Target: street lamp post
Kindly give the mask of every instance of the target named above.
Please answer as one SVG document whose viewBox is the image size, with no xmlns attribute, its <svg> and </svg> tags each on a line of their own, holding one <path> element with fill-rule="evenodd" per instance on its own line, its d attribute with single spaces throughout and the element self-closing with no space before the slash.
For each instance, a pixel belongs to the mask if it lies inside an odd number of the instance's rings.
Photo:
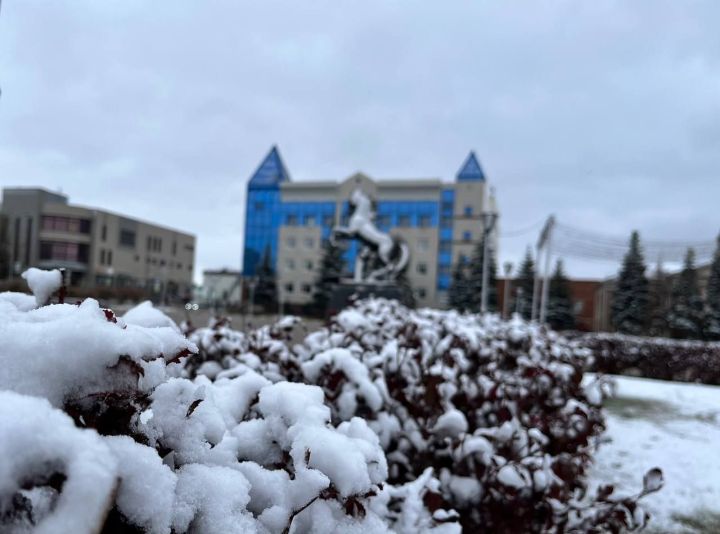
<svg viewBox="0 0 720 534">
<path fill-rule="evenodd" d="M 481 300 L 481 313 L 487 313 L 488 285 L 488 268 L 489 236 L 493 229 L 498 216 L 496 212 L 483 212 L 483 252 L 482 275 Z"/>
<path fill-rule="evenodd" d="M 510 283 L 511 285 L 510 275 L 512 271 L 512 263 L 508 261 L 504 263 L 505 282 L 504 285 L 503 308 L 502 315 L 504 320 L 508 318 L 509 303 L 510 291 Z"/>
</svg>

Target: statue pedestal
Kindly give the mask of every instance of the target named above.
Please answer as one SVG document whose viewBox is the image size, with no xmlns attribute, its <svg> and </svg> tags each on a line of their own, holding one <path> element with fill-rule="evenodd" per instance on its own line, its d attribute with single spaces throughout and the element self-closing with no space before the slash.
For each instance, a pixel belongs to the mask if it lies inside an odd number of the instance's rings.
<svg viewBox="0 0 720 534">
<path fill-rule="evenodd" d="M 403 292 L 398 286 L 393 284 L 369 283 L 342 282 L 334 286 L 326 312 L 326 318 L 337 313 L 349 305 L 354 296 L 360 299 L 373 296 L 379 298 L 394 299 L 403 302 Z"/>
</svg>

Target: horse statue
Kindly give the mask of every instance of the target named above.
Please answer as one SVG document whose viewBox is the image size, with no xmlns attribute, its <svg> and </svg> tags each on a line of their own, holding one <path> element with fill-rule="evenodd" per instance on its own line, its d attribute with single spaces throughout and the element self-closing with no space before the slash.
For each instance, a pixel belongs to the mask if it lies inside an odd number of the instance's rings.
<svg viewBox="0 0 720 534">
<path fill-rule="evenodd" d="M 407 244 L 379 230 L 374 222 L 375 216 L 370 198 L 360 189 L 356 188 L 351 194 L 349 202 L 353 209 L 352 213 L 346 226 L 337 226 L 333 229 L 331 240 L 335 241 L 336 237 L 359 238 L 365 245 L 358 256 L 356 264 L 355 282 L 370 281 L 393 280 L 407 265 L 409 258 L 409 250 Z M 363 267 L 368 266 L 373 255 L 382 263 L 382 267 L 372 270 L 363 281 Z"/>
</svg>

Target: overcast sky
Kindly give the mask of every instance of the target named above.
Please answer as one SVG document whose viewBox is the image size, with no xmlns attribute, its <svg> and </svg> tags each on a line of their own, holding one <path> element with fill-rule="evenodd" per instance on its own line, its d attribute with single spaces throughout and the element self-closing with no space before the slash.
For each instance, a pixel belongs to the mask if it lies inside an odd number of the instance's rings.
<svg viewBox="0 0 720 534">
<path fill-rule="evenodd" d="M 98 206 L 192 232 L 198 236 L 197 268 L 240 267 L 246 181 L 273 143 L 277 143 L 294 180 L 342 179 L 359 169 L 373 177 L 453 177 L 470 149 L 475 150 L 498 197 L 504 233 L 526 228 L 554 213 L 566 224 L 623 237 L 636 228 L 645 237 L 695 241 L 715 238 L 720 222 L 720 2 L 606 1 L 502 2 L 288 1 L 64 1 L 4 0 L 0 20 L 0 186 L 42 186 L 69 194 L 72 202 Z M 515 261 L 537 236 L 536 231 L 501 240 L 501 259 Z M 568 260 L 571 276 L 594 277 L 616 272 L 616 264 Z"/>
</svg>

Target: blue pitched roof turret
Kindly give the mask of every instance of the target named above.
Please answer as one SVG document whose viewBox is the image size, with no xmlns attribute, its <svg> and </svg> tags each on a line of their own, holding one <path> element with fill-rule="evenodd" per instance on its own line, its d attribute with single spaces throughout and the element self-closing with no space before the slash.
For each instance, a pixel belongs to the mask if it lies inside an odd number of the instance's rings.
<svg viewBox="0 0 720 534">
<path fill-rule="evenodd" d="M 475 153 L 472 150 L 458 172 L 456 177 L 458 181 L 471 181 L 476 180 L 481 181 L 485 181 L 485 176 L 479 162 L 476 157 Z"/>
<path fill-rule="evenodd" d="M 290 176 L 286 169 L 276 145 L 273 145 L 270 151 L 252 176 L 249 183 L 249 187 L 269 187 L 276 186 L 285 181 L 290 181 Z"/>
</svg>

